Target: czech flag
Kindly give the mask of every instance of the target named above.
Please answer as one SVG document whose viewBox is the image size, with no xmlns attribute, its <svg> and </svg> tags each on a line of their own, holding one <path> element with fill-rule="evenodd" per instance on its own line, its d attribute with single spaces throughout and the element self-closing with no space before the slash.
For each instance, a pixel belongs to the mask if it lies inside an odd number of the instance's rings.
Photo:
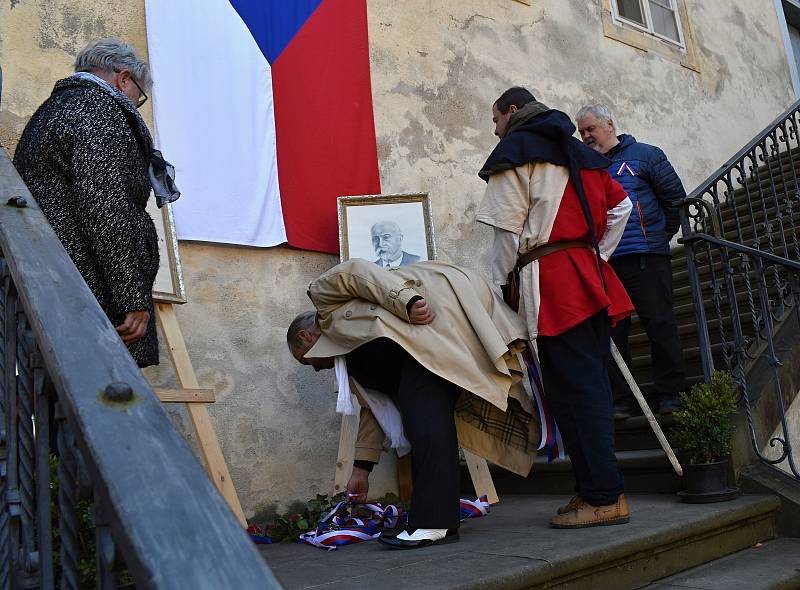
<svg viewBox="0 0 800 590">
<path fill-rule="evenodd" d="M 174 165 L 183 197 L 173 206 L 178 238 L 254 246 L 272 246 L 285 242 L 302 249 L 338 253 L 337 196 L 380 193 L 370 80 L 366 0 L 145 0 L 149 54 L 154 80 L 154 119 L 159 144 L 166 158 Z"/>
</svg>

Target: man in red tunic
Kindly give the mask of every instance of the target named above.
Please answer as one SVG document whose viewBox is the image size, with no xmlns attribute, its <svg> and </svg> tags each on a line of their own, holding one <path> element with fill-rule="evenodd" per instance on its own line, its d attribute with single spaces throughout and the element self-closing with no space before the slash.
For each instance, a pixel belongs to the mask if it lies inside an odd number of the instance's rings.
<svg viewBox="0 0 800 590">
<path fill-rule="evenodd" d="M 572 463 L 577 494 L 550 522 L 557 529 L 628 523 L 629 517 L 622 476 L 615 457 L 611 390 L 607 380 L 611 325 L 630 314 L 634 307 L 607 260 L 621 238 L 632 205 L 625 191 L 606 173 L 607 160 L 572 136 L 576 128 L 563 112 L 548 109 L 523 88 L 515 87 L 505 92 L 492 107 L 496 134 L 501 139 L 479 174 L 488 185 L 476 219 L 494 227 L 492 275 L 496 285 L 503 287 L 511 270 L 518 269 L 520 289 L 519 312 L 527 322 L 530 338 L 536 341 L 541 366 L 544 389 Z"/>
</svg>

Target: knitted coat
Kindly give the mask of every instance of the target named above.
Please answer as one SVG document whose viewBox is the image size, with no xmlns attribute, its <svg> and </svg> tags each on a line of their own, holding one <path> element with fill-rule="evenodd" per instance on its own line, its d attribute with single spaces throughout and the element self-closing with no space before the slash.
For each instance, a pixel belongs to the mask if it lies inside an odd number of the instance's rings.
<svg viewBox="0 0 800 590">
<path fill-rule="evenodd" d="M 158 363 L 158 348 L 152 297 L 152 290 L 159 264 L 157 233 L 152 219 L 145 209 L 151 190 L 148 174 L 150 139 L 142 136 L 135 124 L 131 105 L 122 98 L 113 96 L 92 82 L 72 77 L 58 82 L 49 98 L 40 106 L 26 126 L 15 153 L 14 165 L 113 326 L 121 325 L 127 312 L 145 310 L 151 313 L 146 335 L 128 347 L 134 359 L 142 367 Z"/>
</svg>

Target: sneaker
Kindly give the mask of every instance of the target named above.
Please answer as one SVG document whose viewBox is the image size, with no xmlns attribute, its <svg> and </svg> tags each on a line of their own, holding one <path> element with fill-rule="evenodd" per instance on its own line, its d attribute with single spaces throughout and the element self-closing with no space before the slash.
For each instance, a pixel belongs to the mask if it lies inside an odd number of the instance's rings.
<svg viewBox="0 0 800 590">
<path fill-rule="evenodd" d="M 621 494 L 615 503 L 601 506 L 593 506 L 581 499 L 575 507 L 568 512 L 554 516 L 550 522 L 551 527 L 562 529 L 572 529 L 623 524 L 629 522 L 630 514 L 625 495 Z"/>
</svg>

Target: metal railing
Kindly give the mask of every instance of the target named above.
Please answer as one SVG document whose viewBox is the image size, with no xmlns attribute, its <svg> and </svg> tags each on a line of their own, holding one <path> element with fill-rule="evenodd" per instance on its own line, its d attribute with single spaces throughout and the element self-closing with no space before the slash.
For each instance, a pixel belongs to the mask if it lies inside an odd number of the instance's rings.
<svg viewBox="0 0 800 590">
<path fill-rule="evenodd" d="M 704 376 L 707 382 L 715 368 L 729 370 L 739 388 L 755 455 L 763 462 L 781 469 L 800 479 L 792 451 L 791 431 L 787 423 L 786 408 L 796 393 L 785 388 L 780 369 L 790 353 L 792 335 L 800 326 L 800 191 L 797 168 L 800 163 L 800 104 L 799 100 L 687 197 L 681 210 L 682 237 L 679 241 L 685 245 Z M 753 417 L 761 396 L 770 396 L 769 405 L 778 423 L 777 432 L 764 430 L 764 421 Z"/>
<path fill-rule="evenodd" d="M 91 499 L 96 551 L 96 582 L 99 589 L 117 588 L 122 567 L 137 588 L 179 589 L 222 589 L 279 588 L 278 583 L 176 429 L 22 182 L 4 150 L 0 148 L 0 588 L 79 589 L 80 547 L 80 499 Z M 57 481 L 51 481 L 50 461 L 57 458 Z M 57 498 L 51 498 L 51 489 L 57 484 Z M 54 560 L 53 539 L 60 548 Z"/>
</svg>

